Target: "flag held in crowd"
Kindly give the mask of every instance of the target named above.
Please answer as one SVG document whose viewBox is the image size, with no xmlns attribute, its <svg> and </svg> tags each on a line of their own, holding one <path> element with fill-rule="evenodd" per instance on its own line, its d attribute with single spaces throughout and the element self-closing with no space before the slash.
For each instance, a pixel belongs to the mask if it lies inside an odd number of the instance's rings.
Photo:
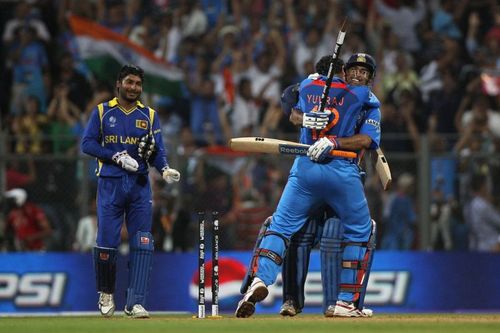
<svg viewBox="0 0 500 333">
<path fill-rule="evenodd" d="M 76 39 L 81 59 L 85 62 L 96 78 L 100 80 L 104 80 L 112 82 L 116 79 L 115 75 L 124 64 L 132 63 L 143 68 L 145 75 L 144 88 L 145 92 L 154 93 L 166 96 L 179 97 L 181 94 L 181 83 L 183 79 L 183 74 L 181 70 L 155 57 L 152 52 L 142 47 L 131 42 L 127 37 L 112 31 L 101 25 L 89 20 L 76 16 L 69 16 L 69 22 Z"/>
</svg>

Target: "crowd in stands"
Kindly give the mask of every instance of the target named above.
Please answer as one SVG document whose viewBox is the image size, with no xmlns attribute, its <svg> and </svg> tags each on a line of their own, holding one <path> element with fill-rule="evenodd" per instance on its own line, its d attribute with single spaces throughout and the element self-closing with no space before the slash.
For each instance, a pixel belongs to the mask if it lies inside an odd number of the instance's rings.
<svg viewBox="0 0 500 333">
<path fill-rule="evenodd" d="M 415 189 L 418 174 L 416 157 L 423 149 L 431 152 L 431 249 L 492 251 L 500 247 L 500 48 L 500 4 L 494 0 L 116 0 L 0 1 L 0 32 L 2 40 L 0 55 L 0 120 L 7 156 L 23 156 L 27 159 L 6 158 L 7 189 L 25 188 L 29 199 L 40 206 L 51 226 L 41 225 L 48 250 L 88 250 L 95 219 L 89 203 L 88 216 L 79 216 L 77 206 L 93 201 L 78 194 L 78 181 L 87 170 L 80 165 L 79 139 L 93 106 L 112 98 L 114 83 L 98 80 L 82 58 L 68 21 L 70 14 L 86 18 L 122 35 L 165 62 L 183 71 L 183 96 L 165 96 L 144 92 L 143 99 L 158 111 L 162 122 L 164 139 L 173 157 L 172 162 L 182 174 L 181 185 L 170 189 L 158 179 L 154 188 L 154 231 L 158 251 L 187 251 L 193 247 L 197 211 L 216 210 L 221 213 L 225 236 L 223 248 L 251 249 L 256 227 L 273 211 L 287 177 L 289 162 L 265 157 L 247 158 L 221 148 L 230 137 L 259 136 L 294 139 L 297 131 L 281 113 L 280 102 L 281 90 L 313 73 L 315 61 L 331 52 L 341 22 L 346 17 L 350 25 L 341 56 L 345 61 L 354 51 L 373 54 L 378 64 L 372 89 L 382 103 L 382 146 L 390 160 L 391 154 L 415 154 L 392 164 L 395 185 L 389 193 L 383 193 L 373 176 L 368 178 L 366 188 L 373 216 L 381 222 L 379 247 L 389 249 L 417 249 L 419 240 L 417 196 Z M 6 237 L 16 237 L 15 229 L 5 217 L 2 249 L 24 250 Z M 482 226 L 498 240 L 488 248 L 480 245 Z M 488 218 L 476 219 L 470 210 L 487 210 Z M 485 204 L 476 204 L 479 195 Z"/>
</svg>

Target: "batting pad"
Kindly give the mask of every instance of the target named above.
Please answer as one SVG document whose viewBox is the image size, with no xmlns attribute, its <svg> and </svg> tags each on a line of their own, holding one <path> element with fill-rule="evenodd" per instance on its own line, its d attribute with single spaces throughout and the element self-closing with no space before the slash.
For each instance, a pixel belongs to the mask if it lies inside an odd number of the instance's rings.
<svg viewBox="0 0 500 333">
<path fill-rule="evenodd" d="M 366 272 L 368 259 L 365 255 L 367 251 L 366 244 L 358 245 L 355 243 L 348 243 L 344 249 L 342 263 L 342 269 L 340 279 L 340 290 L 339 299 L 346 301 L 357 301 L 361 292 L 363 291 L 363 282 Z"/>
<path fill-rule="evenodd" d="M 315 244 L 316 240 L 318 225 L 318 220 L 314 218 L 309 218 L 305 225 L 295 234 L 291 238 L 290 243 L 283 265 L 282 273 L 283 283 L 283 295 L 284 300 L 293 300 L 299 309 L 303 309 L 305 300 L 304 291 L 304 284 L 307 276 L 311 251 Z"/>
<path fill-rule="evenodd" d="M 258 256 L 256 276 L 260 278 L 266 285 L 270 285 L 274 283 L 278 274 L 281 270 L 282 262 L 287 249 L 287 245 L 284 236 L 274 232 L 267 232 L 267 233 L 262 240 L 260 248 L 257 250 L 259 254 Z M 266 254 L 271 254 L 271 256 L 267 256 Z"/>
<path fill-rule="evenodd" d="M 341 222 L 338 218 L 330 218 L 325 221 L 323 228 L 320 242 L 321 274 L 323 290 L 323 312 L 325 312 L 329 305 L 335 305 L 338 295 L 338 288 L 340 280 L 342 255 L 343 251 L 342 244 L 343 230 L 343 226 Z"/>
<path fill-rule="evenodd" d="M 98 291 L 110 294 L 114 293 L 115 289 L 116 273 L 116 269 L 117 249 L 111 248 L 97 247 L 93 247 L 93 257 L 95 269 L 96 277 L 96 285 Z"/>
<path fill-rule="evenodd" d="M 129 286 L 127 290 L 127 309 L 131 309 L 136 304 L 145 305 L 146 295 L 148 291 L 152 267 L 152 262 L 154 247 L 152 235 L 148 232 L 139 232 L 131 239 L 130 246 L 129 271 Z"/>
</svg>

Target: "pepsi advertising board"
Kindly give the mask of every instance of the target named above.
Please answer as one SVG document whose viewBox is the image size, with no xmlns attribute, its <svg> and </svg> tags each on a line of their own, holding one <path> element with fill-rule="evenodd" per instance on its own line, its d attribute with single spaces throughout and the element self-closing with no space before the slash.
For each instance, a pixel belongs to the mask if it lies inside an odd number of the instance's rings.
<svg viewBox="0 0 500 333">
<path fill-rule="evenodd" d="M 365 304 L 377 312 L 421 312 L 500 311 L 500 256 L 493 254 L 465 253 L 449 253 L 399 252 L 377 251 L 375 256 Z M 91 254 L 18 253 L 0 255 L 0 313 L 21 313 L 97 311 L 97 297 Z M 193 253 L 179 254 L 155 254 L 150 293 L 147 302 L 147 310 L 152 311 L 175 311 L 195 313 L 197 308 L 198 284 L 197 254 Z M 239 289 L 251 256 L 251 252 L 221 252 L 219 261 L 220 283 L 219 301 L 221 313 L 233 313 L 240 298 Z M 310 263 L 310 269 L 305 288 L 305 313 L 322 313 L 322 293 L 319 252 L 314 251 Z M 269 295 L 257 308 L 257 313 L 277 314 L 282 301 L 281 294 L 281 276 L 270 289 Z M 118 309 L 123 308 L 125 301 L 125 291 L 128 277 L 126 257 L 121 257 L 118 262 L 117 283 L 115 297 Z M 208 260 L 206 267 L 207 305 L 210 305 L 211 264 Z"/>
</svg>

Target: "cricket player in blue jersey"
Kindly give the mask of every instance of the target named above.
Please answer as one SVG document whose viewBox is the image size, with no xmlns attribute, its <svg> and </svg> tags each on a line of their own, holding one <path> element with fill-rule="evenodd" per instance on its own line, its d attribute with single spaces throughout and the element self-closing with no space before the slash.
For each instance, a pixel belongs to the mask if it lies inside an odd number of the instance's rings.
<svg viewBox="0 0 500 333">
<path fill-rule="evenodd" d="M 355 158 L 354 160 L 329 154 L 334 150 L 358 151 L 362 149 L 373 149 L 378 146 L 380 138 L 380 119 L 379 102 L 366 86 L 349 86 L 340 78 L 334 77 L 330 89 L 325 110 L 328 115 L 328 124 L 322 129 L 302 127 L 300 142 L 311 145 L 306 156 L 298 156 L 295 160 L 289 175 L 289 179 L 270 224 L 254 254 L 251 265 L 253 274 L 250 285 L 236 310 L 236 317 L 250 317 L 254 312 L 256 303 L 266 298 L 268 294 L 267 286 L 273 284 L 281 267 L 291 236 L 301 229 L 306 221 L 311 210 L 322 204 L 327 204 L 336 211 L 343 225 L 343 243 L 342 266 L 340 277 L 340 288 L 333 312 L 333 316 L 354 317 L 368 317 L 363 311 L 360 296 L 368 278 L 373 251 L 366 251 L 373 231 L 373 226 Z M 299 100 L 295 108 L 306 111 L 303 117 L 309 117 L 311 113 L 317 111 L 326 80 L 325 76 L 319 74 L 302 81 L 299 87 Z M 372 120 L 366 118 L 367 110 L 378 110 L 378 115 L 372 115 Z M 366 54 L 357 54 L 357 62 L 366 62 Z M 369 72 L 365 67 L 357 66 L 354 70 L 360 73 Z M 366 125 L 367 134 L 359 132 Z"/>
<path fill-rule="evenodd" d="M 323 311 L 326 317 L 332 317 L 337 299 L 342 256 L 342 237 L 343 227 L 335 213 L 328 207 L 322 207 L 310 215 L 308 220 L 301 230 L 292 236 L 283 266 L 282 276 L 283 280 L 283 303 L 280 309 L 280 314 L 284 316 L 294 316 L 301 312 L 304 306 L 305 294 L 304 286 L 308 270 L 309 259 L 312 248 L 319 244 L 321 263 L 321 272 L 323 291 Z M 305 116 L 302 111 L 294 108 L 298 99 L 298 83 L 286 88 L 282 95 L 282 109 L 293 124 L 308 128 L 324 128 L 327 124 L 324 116 L 314 113 Z M 346 64 L 347 75 L 346 80 L 349 85 L 370 85 L 376 72 L 376 64 L 373 58 L 367 55 L 358 63 L 358 54 L 353 54 Z M 325 56 L 320 59 L 316 65 L 316 72 L 323 75 L 327 75 L 331 56 Z M 335 59 L 333 68 L 334 73 L 340 77 L 344 76 L 343 60 Z M 378 107 L 373 110 L 367 110 L 367 118 L 374 122 L 379 112 Z M 372 125 L 361 126 L 359 133 L 371 135 Z M 375 235 L 373 234 L 367 251 L 372 251 L 375 247 Z M 366 308 L 360 308 L 368 316 L 373 316 L 373 311 Z M 364 298 L 366 291 L 366 285 L 360 296 L 360 300 Z M 369 71 L 354 70 L 356 66 L 360 66 Z"/>
<path fill-rule="evenodd" d="M 152 267 L 153 245 L 153 238 L 151 234 L 152 218 L 152 194 L 148 174 L 149 165 L 155 166 L 167 183 L 178 182 L 181 174 L 176 170 L 169 167 L 161 135 L 161 129 L 158 117 L 154 110 L 142 104 L 139 99 L 142 92 L 144 73 L 142 69 L 134 65 L 125 65 L 120 70 L 116 83 L 117 97 L 107 102 L 101 103 L 94 108 L 82 138 L 81 147 L 83 152 L 96 158 L 98 179 L 97 196 L 97 209 L 98 227 L 96 243 L 93 253 L 99 299 L 98 304 L 101 314 L 106 317 L 112 316 L 115 309 L 114 299 L 116 270 L 117 249 L 120 243 L 120 231 L 123 223 L 126 222 L 130 244 L 129 273 L 129 282 L 126 294 L 125 314 L 132 318 L 149 318 L 149 313 L 144 309 Z"/>
</svg>

